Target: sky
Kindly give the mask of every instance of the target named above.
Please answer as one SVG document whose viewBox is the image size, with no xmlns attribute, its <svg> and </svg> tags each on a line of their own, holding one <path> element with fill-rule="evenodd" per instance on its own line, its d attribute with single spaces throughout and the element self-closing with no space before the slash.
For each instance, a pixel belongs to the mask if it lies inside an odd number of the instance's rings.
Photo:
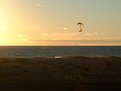
<svg viewBox="0 0 121 91">
<path fill-rule="evenodd" d="M 60 46 L 64 45 L 77 46 L 86 46 L 95 45 L 93 46 L 102 45 L 121 45 L 121 0 L 0 0 L 0 45 L 30 45 L 31 46 L 36 45 L 34 46 L 43 45 L 56 45 Z M 82 22 L 85 26 L 83 31 L 80 34 L 79 30 L 79 26 L 77 26 L 77 22 Z"/>
</svg>

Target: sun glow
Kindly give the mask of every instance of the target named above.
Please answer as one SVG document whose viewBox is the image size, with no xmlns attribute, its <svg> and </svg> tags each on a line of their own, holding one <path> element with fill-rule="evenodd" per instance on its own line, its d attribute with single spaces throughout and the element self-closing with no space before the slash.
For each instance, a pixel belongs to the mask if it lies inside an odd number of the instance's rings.
<svg viewBox="0 0 121 91">
<path fill-rule="evenodd" d="M 7 26 L 4 15 L 1 11 L 0 13 L 0 45 L 5 45 L 10 43 L 8 43 L 9 41 L 9 36 Z"/>
</svg>

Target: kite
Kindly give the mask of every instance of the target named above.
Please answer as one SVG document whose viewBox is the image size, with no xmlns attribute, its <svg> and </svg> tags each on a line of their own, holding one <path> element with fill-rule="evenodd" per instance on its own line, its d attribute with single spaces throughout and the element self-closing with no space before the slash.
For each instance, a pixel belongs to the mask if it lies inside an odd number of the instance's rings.
<svg viewBox="0 0 121 91">
<path fill-rule="evenodd" d="M 77 25 L 80 25 L 80 31 L 78 32 L 82 32 L 84 29 L 84 24 L 80 22 L 78 22 Z"/>
</svg>

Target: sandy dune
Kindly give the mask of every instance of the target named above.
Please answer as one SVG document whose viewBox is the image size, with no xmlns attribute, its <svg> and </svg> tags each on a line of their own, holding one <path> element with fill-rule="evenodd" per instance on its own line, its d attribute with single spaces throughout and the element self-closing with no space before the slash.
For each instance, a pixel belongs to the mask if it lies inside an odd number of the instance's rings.
<svg viewBox="0 0 121 91">
<path fill-rule="evenodd" d="M 94 84 L 97 83 L 97 84 L 108 83 L 121 83 L 121 58 L 117 57 L 112 57 L 114 56 L 108 57 L 89 57 L 77 56 L 79 57 L 75 57 L 55 58 L 0 58 L 0 83 L 3 85 L 0 85 L 0 88 L 6 88 L 6 85 L 12 87 L 12 91 L 14 87 L 9 84 L 17 83 L 18 85 L 15 87 L 19 88 L 19 85 L 22 84 L 32 83 L 36 84 L 35 86 L 34 85 L 26 87 L 23 87 L 22 91 L 26 88 L 34 86 L 36 89 L 37 88 L 36 86 L 41 87 L 40 89 L 45 86 L 45 88 L 42 89 L 45 89 L 48 85 L 51 88 L 56 88 L 52 86 L 49 85 L 51 84 L 51 85 L 56 83 L 56 85 L 58 84 L 57 88 L 55 91 L 58 89 L 60 89 L 61 90 L 58 91 L 62 91 L 61 88 L 62 89 L 66 91 L 70 88 L 74 88 L 68 91 L 75 91 L 73 90 L 81 91 L 78 89 L 86 88 L 81 84 L 88 84 L 84 86 L 89 86 L 89 84 Z M 39 86 L 39 84 L 43 84 L 46 83 L 44 86 Z M 50 88 L 49 90 L 43 90 L 46 91 L 50 91 Z M 91 90 L 89 89 L 88 89 L 89 91 Z M 4 82 L 4 86 L 3 84 Z M 63 83 L 63 87 L 62 85 Z"/>
</svg>

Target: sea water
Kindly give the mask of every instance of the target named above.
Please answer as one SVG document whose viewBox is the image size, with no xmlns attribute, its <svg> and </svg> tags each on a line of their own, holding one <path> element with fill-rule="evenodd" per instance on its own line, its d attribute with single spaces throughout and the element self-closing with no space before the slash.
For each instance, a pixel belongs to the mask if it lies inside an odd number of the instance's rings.
<svg viewBox="0 0 121 91">
<path fill-rule="evenodd" d="M 0 46 L 0 57 L 4 57 L 11 58 L 15 57 L 17 58 L 21 57 L 28 58 L 33 58 L 37 57 L 42 58 L 51 58 L 56 57 L 67 56 L 65 57 L 72 56 L 114 56 L 121 57 L 121 46 Z"/>
</svg>

